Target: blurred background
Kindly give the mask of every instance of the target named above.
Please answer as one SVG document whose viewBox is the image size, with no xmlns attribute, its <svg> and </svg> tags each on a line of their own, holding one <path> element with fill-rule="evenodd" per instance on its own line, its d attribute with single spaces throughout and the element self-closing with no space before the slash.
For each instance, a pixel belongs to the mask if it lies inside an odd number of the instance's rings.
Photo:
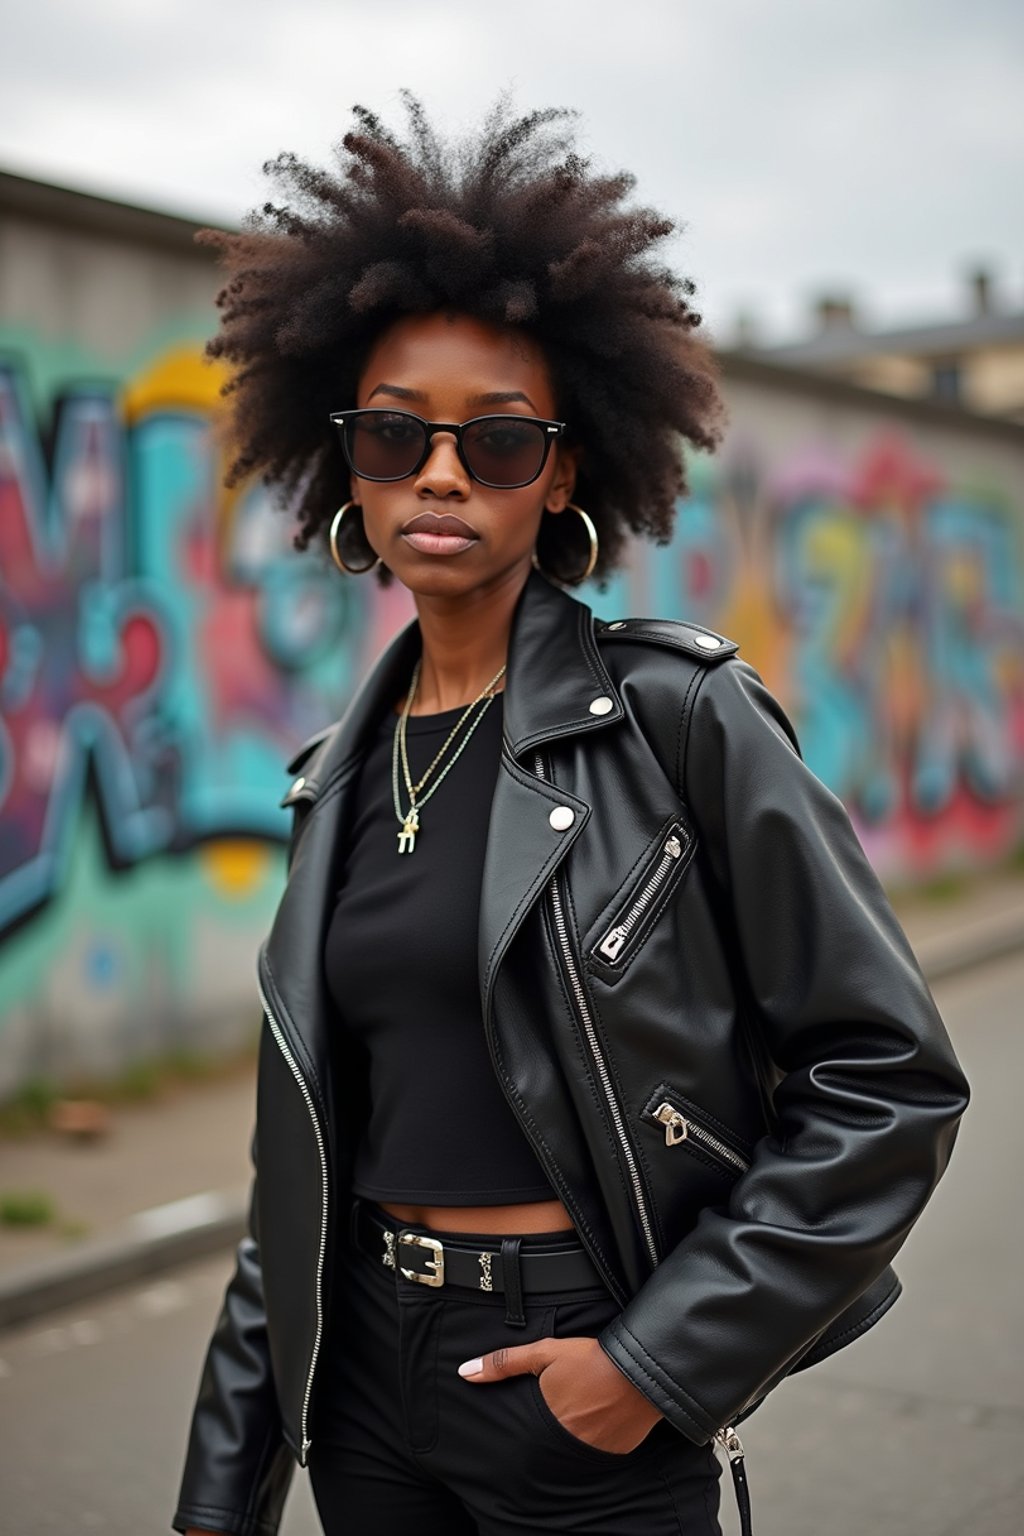
<svg viewBox="0 0 1024 1536">
<path fill-rule="evenodd" d="M 606 170 L 632 169 L 639 196 L 678 220 L 664 258 L 697 283 L 696 302 L 722 357 L 732 426 L 715 457 L 696 455 L 670 547 L 638 545 L 607 590 L 579 589 L 599 615 L 687 617 L 734 637 L 795 719 L 806 760 L 843 800 L 918 952 L 976 1092 L 950 1172 L 897 1264 L 908 1296 L 866 1340 L 783 1388 L 745 1427 L 757 1535 L 858 1531 L 872 1517 L 892 1533 L 1006 1532 L 1024 1487 L 1024 1322 L 1012 1275 L 1024 1254 L 997 1214 L 1013 1209 L 1024 923 L 1024 12 L 1003 0 L 826 6 L 803 0 L 703 6 L 648 0 L 608 13 L 579 0 L 494 10 L 464 1 L 270 4 L 56 0 L 4 14 L 0 60 L 0 1329 L 4 1478 L 20 1532 L 168 1530 L 191 1398 L 242 1218 L 259 1017 L 254 962 L 284 881 L 286 760 L 301 740 L 338 716 L 376 653 L 414 611 L 404 592 L 341 577 L 322 552 L 295 553 L 291 529 L 257 486 L 226 493 L 212 431 L 221 377 L 200 355 L 216 325 L 214 257 L 192 239 L 201 224 L 232 228 L 268 194 L 260 164 L 284 148 L 325 163 L 358 101 L 400 127 L 399 87 L 412 88 L 444 129 L 469 132 L 502 89 L 518 107 L 577 107 L 580 144 Z M 316 1531 L 303 1473 L 298 1475 L 284 1536 Z M 726 1472 L 722 1519 L 735 1515 Z"/>
</svg>

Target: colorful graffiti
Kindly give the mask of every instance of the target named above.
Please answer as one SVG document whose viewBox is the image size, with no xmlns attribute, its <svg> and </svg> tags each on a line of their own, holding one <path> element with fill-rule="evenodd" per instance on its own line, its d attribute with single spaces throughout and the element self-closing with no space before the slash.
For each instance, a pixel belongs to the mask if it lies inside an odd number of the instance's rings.
<svg viewBox="0 0 1024 1536">
<path fill-rule="evenodd" d="M 854 454 L 810 446 L 772 462 L 752 433 L 734 434 L 720 462 L 703 464 L 669 551 L 635 563 L 631 609 L 696 619 L 732 635 L 786 705 L 798 728 L 804 758 L 847 805 L 879 872 L 901 881 L 992 862 L 1012 849 L 1021 834 L 1024 787 L 1024 510 L 998 485 L 952 485 L 909 435 L 888 428 L 866 437 Z"/>
<path fill-rule="evenodd" d="M 323 556 L 295 554 L 289 521 L 260 490 L 226 494 L 211 426 L 219 379 L 190 346 L 169 349 L 119 387 L 65 387 L 42 432 L 18 360 L 0 363 L 0 918 L 5 974 L 0 1053 L 0 1094 L 35 1067 L 86 1060 L 95 1069 L 99 1041 L 113 1062 L 205 1030 L 200 1020 L 249 986 L 255 944 L 277 900 L 288 814 L 278 808 L 286 759 L 297 740 L 338 715 L 372 657 L 413 610 L 407 592 L 341 579 Z M 645 613 L 696 619 L 731 635 L 792 713 L 807 761 L 846 803 L 879 873 L 902 882 L 999 859 L 1021 838 L 1024 786 L 1024 513 L 1001 481 L 954 483 L 913 432 L 864 432 L 855 449 L 817 442 L 796 426 L 797 451 L 770 450 L 758 432 L 756 404 L 715 459 L 698 458 L 670 546 L 637 545 L 607 591 L 581 591 L 602 617 Z"/>
<path fill-rule="evenodd" d="M 89 778 L 93 783 L 111 864 L 123 870 L 161 853 L 181 853 L 216 836 L 282 840 L 288 821 L 278 807 L 283 759 L 296 741 L 334 715 L 393 616 L 318 558 L 295 556 L 286 519 L 259 490 L 231 501 L 224 494 L 209 421 L 217 379 L 193 356 L 171 356 L 119 395 L 95 390 L 67 393 L 56 408 L 51 469 L 44 464 L 36 423 L 29 418 L 22 379 L 12 367 L 0 369 L 0 931 L 59 891 Z"/>
</svg>

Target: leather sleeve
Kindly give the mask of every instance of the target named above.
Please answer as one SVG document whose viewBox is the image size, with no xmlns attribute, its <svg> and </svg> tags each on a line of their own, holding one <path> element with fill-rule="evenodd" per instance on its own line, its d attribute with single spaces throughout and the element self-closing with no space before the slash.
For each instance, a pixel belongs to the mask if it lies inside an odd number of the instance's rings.
<svg viewBox="0 0 1024 1536">
<path fill-rule="evenodd" d="M 689 1438 L 702 1444 L 774 1385 L 828 1324 L 861 1295 L 895 1255 L 928 1201 L 950 1158 L 970 1090 L 920 968 L 840 801 L 803 763 L 792 725 L 753 667 L 736 657 L 704 670 L 684 722 L 680 793 L 693 815 L 737 960 L 756 1032 L 776 1071 L 775 1128 L 757 1143 L 751 1165 L 733 1185 L 728 1201 L 704 1208 L 691 1232 L 674 1247 L 598 1339 L 615 1364 Z"/>
<path fill-rule="evenodd" d="M 206 1354 L 190 1429 L 185 1464 L 172 1528 L 183 1533 L 190 1527 L 242 1536 L 276 1536 L 296 1463 L 283 1438 L 270 1363 L 263 1298 L 257 1211 L 256 1135 L 249 1149 L 255 1175 L 252 1182 L 247 1233 L 238 1245 L 236 1262 Z"/>
</svg>

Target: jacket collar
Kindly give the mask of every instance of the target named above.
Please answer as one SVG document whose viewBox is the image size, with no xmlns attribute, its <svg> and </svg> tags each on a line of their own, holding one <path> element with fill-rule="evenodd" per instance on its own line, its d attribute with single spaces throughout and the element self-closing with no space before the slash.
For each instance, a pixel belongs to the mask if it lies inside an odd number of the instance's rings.
<svg viewBox="0 0 1024 1536">
<path fill-rule="evenodd" d="M 593 610 L 532 568 L 513 611 L 503 701 L 504 731 L 509 748 L 517 760 L 538 744 L 563 735 L 602 728 L 623 718 L 624 710 L 615 685 L 604 666 L 595 640 Z M 376 723 L 407 687 L 415 661 L 423 649 L 419 618 L 413 618 L 390 642 L 365 679 L 337 724 L 328 732 L 304 771 L 305 782 L 315 794 L 357 759 Z M 595 701 L 602 700 L 603 713 L 590 711 Z"/>
<path fill-rule="evenodd" d="M 602 661 L 595 640 L 593 610 L 532 568 L 514 613 L 509 648 L 504 706 L 505 730 L 511 751 L 518 758 L 541 742 L 570 733 L 595 729 L 621 719 L 624 711 L 615 686 Z M 605 713 L 591 713 L 591 705 L 600 698 Z"/>
</svg>

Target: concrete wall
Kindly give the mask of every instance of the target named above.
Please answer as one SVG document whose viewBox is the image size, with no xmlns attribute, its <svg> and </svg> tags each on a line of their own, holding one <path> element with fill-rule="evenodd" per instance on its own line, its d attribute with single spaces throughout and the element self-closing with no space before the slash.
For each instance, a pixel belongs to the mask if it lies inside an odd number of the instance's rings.
<svg viewBox="0 0 1024 1536">
<path fill-rule="evenodd" d="M 283 881 L 285 759 L 295 742 L 339 713 L 371 659 L 413 610 L 403 590 L 382 595 L 371 580 L 343 580 L 325 559 L 292 551 L 290 530 L 260 492 L 224 493 L 210 427 L 219 378 L 198 355 L 212 327 L 216 274 L 186 223 L 0 177 L 0 1099 L 39 1077 L 68 1084 L 179 1048 L 220 1052 L 255 1034 L 254 961 Z M 732 634 L 795 715 L 808 761 L 847 802 L 880 873 L 900 883 L 1001 860 L 1021 839 L 1024 744 L 1024 432 L 735 359 L 727 376 L 733 426 L 721 455 L 693 462 L 693 492 L 668 548 L 639 547 L 607 593 L 580 591 L 601 615 L 688 616 Z"/>
</svg>

